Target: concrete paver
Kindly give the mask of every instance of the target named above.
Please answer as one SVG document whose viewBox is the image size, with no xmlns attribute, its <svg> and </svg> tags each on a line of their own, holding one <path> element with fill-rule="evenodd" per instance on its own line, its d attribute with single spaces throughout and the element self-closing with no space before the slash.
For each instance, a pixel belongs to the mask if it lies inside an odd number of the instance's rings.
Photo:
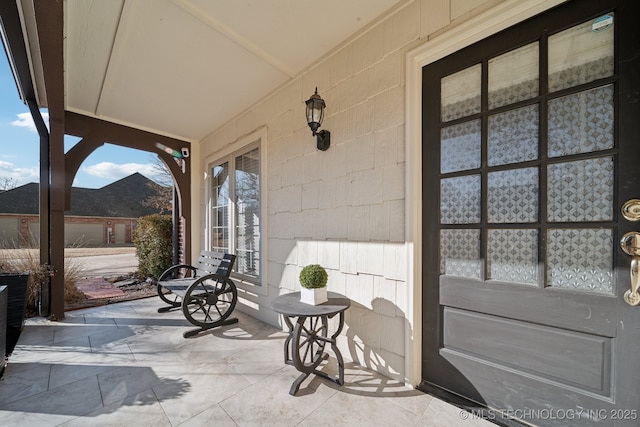
<svg viewBox="0 0 640 427">
<path fill-rule="evenodd" d="M 0 423 L 4 426 L 40 425 L 44 426 L 133 425 L 174 426 L 178 425 L 281 426 L 361 426 L 434 425 L 488 427 L 490 422 L 462 417 L 460 409 L 366 368 L 347 361 L 343 387 L 313 376 L 305 381 L 296 396 L 288 395 L 289 387 L 298 374 L 294 367 L 284 364 L 283 349 L 286 333 L 236 310 L 239 323 L 204 332 L 193 338 L 184 339 L 181 334 L 192 327 L 178 310 L 158 314 L 157 308 L 164 305 L 156 297 L 138 300 L 68 312 L 64 321 L 54 322 L 41 318 L 28 319 L 0 384 Z M 329 359 L 321 369 L 331 369 Z"/>
</svg>

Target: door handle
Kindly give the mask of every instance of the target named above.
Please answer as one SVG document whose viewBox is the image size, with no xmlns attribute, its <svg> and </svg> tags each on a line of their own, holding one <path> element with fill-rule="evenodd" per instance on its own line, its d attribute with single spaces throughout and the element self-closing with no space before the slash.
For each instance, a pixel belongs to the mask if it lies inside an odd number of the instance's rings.
<svg viewBox="0 0 640 427">
<path fill-rule="evenodd" d="M 620 241 L 621 246 L 623 251 L 631 257 L 630 273 L 631 285 L 631 289 L 626 291 L 624 295 L 624 299 L 629 305 L 636 306 L 640 305 L 640 295 L 639 291 L 640 285 L 640 276 L 639 272 L 640 260 L 640 233 L 631 231 L 625 234 Z"/>
</svg>

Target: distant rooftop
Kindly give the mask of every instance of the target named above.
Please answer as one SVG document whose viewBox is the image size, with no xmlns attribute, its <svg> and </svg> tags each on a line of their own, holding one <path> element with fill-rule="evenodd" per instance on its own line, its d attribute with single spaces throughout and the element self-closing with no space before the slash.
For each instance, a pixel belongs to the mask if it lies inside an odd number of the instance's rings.
<svg viewBox="0 0 640 427">
<path fill-rule="evenodd" d="M 66 215 L 77 216 L 116 217 L 136 218 L 147 215 L 158 213 L 159 209 L 149 204 L 149 200 L 160 195 L 164 188 L 137 172 L 99 189 L 90 189 L 73 187 L 71 195 L 71 210 L 65 212 Z M 0 193 L 0 214 L 39 214 L 39 183 L 30 183 Z"/>
</svg>

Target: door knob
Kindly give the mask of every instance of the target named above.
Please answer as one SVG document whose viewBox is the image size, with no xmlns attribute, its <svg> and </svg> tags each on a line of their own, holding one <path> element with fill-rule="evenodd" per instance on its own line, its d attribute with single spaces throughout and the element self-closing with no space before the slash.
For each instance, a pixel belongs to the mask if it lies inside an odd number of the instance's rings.
<svg viewBox="0 0 640 427">
<path fill-rule="evenodd" d="M 625 234 L 620 241 L 621 246 L 623 251 L 631 257 L 630 273 L 631 285 L 631 289 L 626 291 L 624 295 L 624 300 L 630 305 L 635 306 L 640 305 L 640 295 L 639 291 L 640 285 L 640 276 L 639 272 L 640 258 L 640 233 L 631 231 Z"/>
</svg>

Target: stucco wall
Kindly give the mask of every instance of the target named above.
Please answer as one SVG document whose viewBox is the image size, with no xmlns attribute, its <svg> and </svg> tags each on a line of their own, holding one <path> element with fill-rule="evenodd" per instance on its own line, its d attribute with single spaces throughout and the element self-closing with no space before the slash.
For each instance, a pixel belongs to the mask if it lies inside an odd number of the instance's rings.
<svg viewBox="0 0 640 427">
<path fill-rule="evenodd" d="M 202 184 L 208 161 L 215 158 L 217 152 L 261 127 L 266 127 L 267 170 L 262 172 L 268 186 L 266 226 L 268 286 L 257 291 L 250 286 L 243 286 L 240 309 L 273 324 L 281 322 L 268 306 L 273 297 L 299 289 L 297 277 L 303 265 L 319 262 L 329 270 L 329 290 L 346 294 L 354 303 L 346 314 L 346 324 L 339 344 L 345 357 L 399 379 L 405 379 L 405 353 L 419 332 L 412 329 L 416 318 L 407 314 L 412 293 L 407 286 L 421 286 L 408 278 L 413 272 L 409 258 L 412 250 L 406 234 L 406 198 L 407 166 L 405 145 L 406 99 L 405 67 L 407 52 L 435 37 L 443 35 L 476 16 L 505 2 L 495 0 L 415 0 L 346 42 L 304 73 L 202 141 L 196 149 L 201 163 L 194 168 L 193 182 Z M 323 129 L 331 130 L 331 147 L 325 152 L 318 151 L 305 119 L 305 101 L 316 88 L 327 104 Z M 194 216 L 204 234 L 206 190 L 202 185 L 194 190 L 198 213 Z M 205 239 L 203 234 L 194 238 L 194 254 L 201 249 Z"/>
</svg>

